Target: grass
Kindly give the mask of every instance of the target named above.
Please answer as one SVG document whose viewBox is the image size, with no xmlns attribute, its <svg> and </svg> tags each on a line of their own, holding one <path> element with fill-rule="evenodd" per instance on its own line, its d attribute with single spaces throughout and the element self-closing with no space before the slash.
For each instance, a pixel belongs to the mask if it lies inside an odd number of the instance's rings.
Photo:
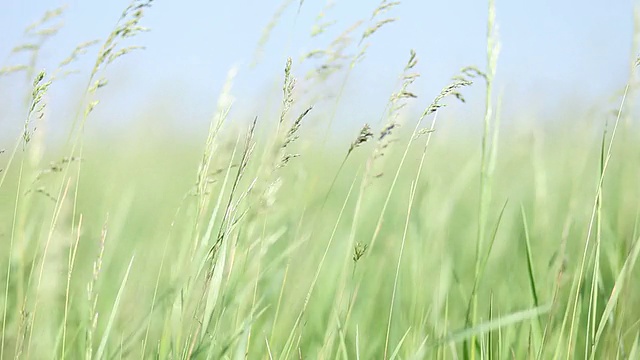
<svg viewBox="0 0 640 360">
<path fill-rule="evenodd" d="M 399 3 L 382 1 L 369 17 L 349 26 L 323 50 L 285 64 L 277 116 L 260 114 L 239 126 L 231 126 L 232 87 L 236 69 L 230 71 L 202 146 L 176 146 L 168 150 L 162 143 L 182 141 L 169 136 L 146 146 L 114 140 L 90 143 L 85 134 L 108 80 L 108 66 L 124 57 L 133 62 L 146 12 L 154 5 L 151 1 L 133 1 L 104 41 L 83 42 L 50 74 L 38 69 L 40 47 L 60 29 L 50 23 L 64 14 L 64 9 L 53 10 L 28 28 L 39 41 L 15 48 L 30 55 L 26 64 L 10 64 L 0 69 L 0 76 L 23 71 L 33 83 L 25 104 L 24 125 L 13 146 L 0 154 L 0 270 L 2 280 L 0 358 L 145 358 L 176 359 L 266 358 L 271 359 L 312 358 L 370 359 L 637 358 L 640 354 L 639 273 L 635 266 L 640 250 L 639 176 L 634 165 L 640 157 L 637 134 L 628 109 L 634 83 L 629 80 L 612 119 L 603 116 L 560 124 L 501 124 L 501 97 L 493 93 L 499 48 L 495 4 L 488 5 L 487 68 L 463 68 L 431 101 L 418 98 L 411 88 L 419 78 L 419 55 L 412 51 L 378 120 L 365 125 L 346 142 L 328 140 L 351 73 L 380 32 L 397 20 L 390 14 Z M 95 45 L 101 45 L 65 144 L 48 144 L 38 127 L 47 111 L 47 95 Z M 485 86 L 485 108 L 481 134 L 468 135 L 446 122 L 448 106 L 461 106 L 468 86 Z M 255 61 L 288 5 L 301 9 L 305 2 L 284 1 L 260 40 Z M 325 36 L 325 26 L 338 26 L 325 16 L 321 14 L 311 36 Z M 339 83 L 335 99 L 312 90 L 325 88 L 330 80 Z M 310 62 L 314 70 L 305 77 L 297 70 Z M 311 91 L 297 92 L 299 82 L 312 85 Z M 414 117 L 410 106 L 421 106 L 426 110 Z M 325 130 L 313 137 L 308 128 Z"/>
</svg>

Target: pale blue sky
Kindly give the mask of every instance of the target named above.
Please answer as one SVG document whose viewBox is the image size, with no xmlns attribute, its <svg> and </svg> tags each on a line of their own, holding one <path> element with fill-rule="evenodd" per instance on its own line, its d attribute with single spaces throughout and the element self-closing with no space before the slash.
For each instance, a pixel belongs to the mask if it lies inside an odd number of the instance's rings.
<svg viewBox="0 0 640 360">
<path fill-rule="evenodd" d="M 246 109 L 280 78 L 286 57 L 298 58 L 304 53 L 326 43 L 356 20 L 367 17 L 380 1 L 336 0 L 326 19 L 337 21 L 328 35 L 319 41 L 310 42 L 309 33 L 316 15 L 326 5 L 326 0 L 306 0 L 297 16 L 297 0 L 287 10 L 271 35 L 260 64 L 254 68 L 249 67 L 261 32 L 281 2 L 258 0 L 221 1 L 178 1 L 156 0 L 143 22 L 153 30 L 139 37 L 135 42 L 147 46 L 146 50 L 124 58 L 113 68 L 112 86 L 128 88 L 127 96 L 107 95 L 112 117 L 119 117 L 136 106 L 168 96 L 177 99 L 174 110 L 197 123 L 207 121 L 230 66 L 239 65 L 239 72 L 234 89 L 238 107 Z M 502 49 L 498 70 L 498 88 L 505 90 L 505 101 L 512 109 L 527 106 L 538 108 L 559 106 L 569 98 L 586 100 L 610 95 L 624 84 L 628 75 L 633 29 L 633 0 L 541 0 L 531 1 L 497 0 L 497 13 Z M 486 1 L 471 0 L 406 1 L 388 15 L 399 18 L 376 34 L 365 61 L 358 65 L 348 86 L 350 105 L 362 110 L 372 103 L 382 104 L 393 90 L 393 84 L 407 58 L 410 49 L 415 49 L 420 59 L 418 70 L 424 75 L 416 85 L 422 107 L 427 105 L 440 88 L 464 65 L 485 65 Z M 44 49 L 41 67 L 52 68 L 80 42 L 96 38 L 104 39 L 127 4 L 127 0 L 95 1 L 20 1 L 0 0 L 0 66 L 12 65 L 21 59 L 8 56 L 11 48 L 23 41 L 22 28 L 38 19 L 45 10 L 66 4 L 65 27 Z M 6 111 L 0 111 L 0 130 L 14 127 L 5 127 L 14 117 L 8 109 L 18 109 L 12 96 L 20 79 L 15 77 L 0 79 L 0 94 Z M 71 104 L 74 91 L 86 81 L 82 74 L 59 88 L 55 100 Z M 93 54 L 78 65 L 86 75 L 94 58 Z M 64 115 L 68 109 L 51 104 L 53 109 Z"/>
</svg>

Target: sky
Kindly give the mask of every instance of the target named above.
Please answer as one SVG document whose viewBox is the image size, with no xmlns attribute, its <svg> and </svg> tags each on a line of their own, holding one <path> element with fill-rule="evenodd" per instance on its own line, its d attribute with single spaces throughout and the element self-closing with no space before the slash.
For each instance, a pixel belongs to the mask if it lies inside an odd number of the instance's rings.
<svg viewBox="0 0 640 360">
<path fill-rule="evenodd" d="M 199 126 L 208 122 L 230 68 L 237 67 L 238 71 L 232 91 L 239 117 L 269 106 L 263 94 L 281 86 L 283 68 L 288 55 L 298 61 L 306 52 L 325 45 L 357 20 L 369 17 L 380 1 L 335 0 L 325 14 L 325 20 L 336 22 L 323 36 L 312 39 L 310 33 L 316 17 L 329 3 L 325 0 L 305 0 L 300 8 L 298 0 L 291 1 L 273 30 L 258 63 L 252 66 L 261 34 L 283 1 L 251 0 L 225 1 L 156 0 L 141 23 L 152 30 L 135 39 L 134 44 L 144 45 L 147 49 L 124 57 L 110 70 L 110 87 L 127 91 L 105 92 L 104 122 L 120 126 L 146 107 L 157 108 L 180 117 L 175 123 L 182 127 Z M 588 102 L 611 96 L 627 82 L 632 54 L 634 0 L 552 0 L 518 1 L 496 0 L 501 49 L 495 88 L 503 94 L 508 112 L 526 108 L 533 112 L 562 106 L 568 101 Z M 387 15 L 398 19 L 375 33 L 364 59 L 354 70 L 346 87 L 348 103 L 341 110 L 342 116 L 358 123 L 380 112 L 413 48 L 418 54 L 421 78 L 414 86 L 424 108 L 459 69 L 470 64 L 485 68 L 487 2 L 477 0 L 451 0 L 429 1 L 406 0 Z M 0 67 L 20 63 L 22 58 L 11 55 L 11 48 L 26 41 L 22 29 L 42 16 L 44 11 L 65 5 L 64 26 L 56 36 L 44 46 L 38 67 L 51 69 L 81 42 L 106 38 L 129 0 L 93 1 L 70 0 L 65 2 L 50 0 L 16 1 L 0 0 Z M 52 117 L 71 118 L 98 48 L 76 64 L 82 73 L 61 83 L 49 99 Z M 20 128 L 23 94 L 27 81 L 18 74 L 0 79 L 0 131 L 8 133 Z M 478 107 L 483 102 L 481 89 L 471 92 Z M 293 72 L 299 79 L 299 86 L 304 86 L 304 71 Z"/>
</svg>

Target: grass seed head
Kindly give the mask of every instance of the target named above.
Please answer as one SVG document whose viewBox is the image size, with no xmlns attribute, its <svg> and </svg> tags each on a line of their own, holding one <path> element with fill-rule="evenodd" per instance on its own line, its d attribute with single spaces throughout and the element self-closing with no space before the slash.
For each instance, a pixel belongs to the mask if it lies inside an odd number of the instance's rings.
<svg viewBox="0 0 640 360">
<path fill-rule="evenodd" d="M 369 124 L 365 124 L 361 129 L 358 135 L 354 141 L 351 144 L 347 154 L 348 155 L 354 150 L 358 147 L 370 140 L 374 135 L 370 128 Z"/>
<path fill-rule="evenodd" d="M 464 99 L 461 94 L 458 90 L 461 88 L 470 86 L 473 82 L 465 78 L 459 77 L 455 77 L 451 83 L 444 87 L 431 104 L 427 108 L 423 114 L 423 116 L 427 116 L 433 114 L 439 109 L 446 105 L 441 103 L 442 100 L 450 96 L 453 96 L 464 103 Z"/>
<path fill-rule="evenodd" d="M 382 128 L 378 136 L 377 144 L 372 156 L 370 162 L 383 157 L 387 149 L 393 141 L 391 135 L 401 125 L 399 119 L 402 109 L 407 105 L 409 100 L 414 99 L 418 97 L 410 88 L 415 81 L 420 75 L 414 72 L 414 68 L 417 66 L 418 60 L 416 52 L 412 49 L 408 60 L 400 77 L 401 85 L 400 90 L 392 94 L 388 101 L 388 106 L 389 110 L 386 117 L 387 121 Z M 371 175 L 376 178 L 382 176 L 382 171 L 376 175 Z M 383 164 L 377 164 L 381 166 Z"/>
<path fill-rule="evenodd" d="M 33 87 L 30 107 L 27 118 L 24 125 L 23 138 L 25 146 L 30 141 L 34 131 L 35 131 L 35 127 L 31 128 L 34 114 L 39 121 L 44 115 L 44 109 L 47 105 L 43 100 L 51 84 L 51 81 L 44 81 L 45 75 L 45 70 L 41 70 L 36 76 L 33 82 Z"/>
<path fill-rule="evenodd" d="M 368 244 L 363 244 L 362 242 L 358 241 L 354 246 L 354 250 L 352 260 L 356 263 L 364 256 L 368 248 Z"/>
</svg>

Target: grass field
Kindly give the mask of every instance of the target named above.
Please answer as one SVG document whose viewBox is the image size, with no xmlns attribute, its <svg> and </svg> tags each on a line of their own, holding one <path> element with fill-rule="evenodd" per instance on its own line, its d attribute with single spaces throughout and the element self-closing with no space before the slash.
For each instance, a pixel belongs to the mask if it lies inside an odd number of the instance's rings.
<svg viewBox="0 0 640 360">
<path fill-rule="evenodd" d="M 353 134 L 339 134 L 344 141 L 327 140 L 336 127 L 335 109 L 345 98 L 338 96 L 314 105 L 315 94 L 296 92 L 298 83 L 321 87 L 328 77 L 347 80 L 367 46 L 391 19 L 385 13 L 398 4 L 382 1 L 369 24 L 342 35 L 322 57 L 324 66 L 310 78 L 296 72 L 298 61 L 287 61 L 277 102 L 278 116 L 258 114 L 249 121 L 228 119 L 231 77 L 223 90 L 205 141 L 197 144 L 163 135 L 149 138 L 141 132 L 127 135 L 128 140 L 90 140 L 84 135 L 107 82 L 109 66 L 123 56 L 135 58 L 135 45 L 151 2 L 135 0 L 103 42 L 82 44 L 56 71 L 45 73 L 32 66 L 6 66 L 1 73 L 24 72 L 34 79 L 25 108 L 24 130 L 0 154 L 0 358 L 113 359 L 121 358 L 194 359 L 525 359 L 640 359 L 640 274 L 635 265 L 640 249 L 640 145 L 627 94 L 634 90 L 632 80 L 615 100 L 615 111 L 555 124 L 501 122 L 501 101 L 492 86 L 499 54 L 494 4 L 488 3 L 487 67 L 462 69 L 433 100 L 416 99 L 411 87 L 419 75 L 418 54 L 407 54 L 406 68 L 398 70 L 398 83 L 381 115 Z M 94 46 L 100 50 L 66 141 L 51 143 L 37 126 L 46 112 L 47 91 L 85 50 Z M 468 88 L 481 88 L 487 100 L 480 133 L 442 125 L 450 107 L 459 107 Z M 425 109 L 417 116 L 406 109 L 415 102 Z M 357 49 L 350 57 L 342 54 L 341 43 Z M 44 29 L 55 12 L 48 14 L 34 29 Z"/>
</svg>

